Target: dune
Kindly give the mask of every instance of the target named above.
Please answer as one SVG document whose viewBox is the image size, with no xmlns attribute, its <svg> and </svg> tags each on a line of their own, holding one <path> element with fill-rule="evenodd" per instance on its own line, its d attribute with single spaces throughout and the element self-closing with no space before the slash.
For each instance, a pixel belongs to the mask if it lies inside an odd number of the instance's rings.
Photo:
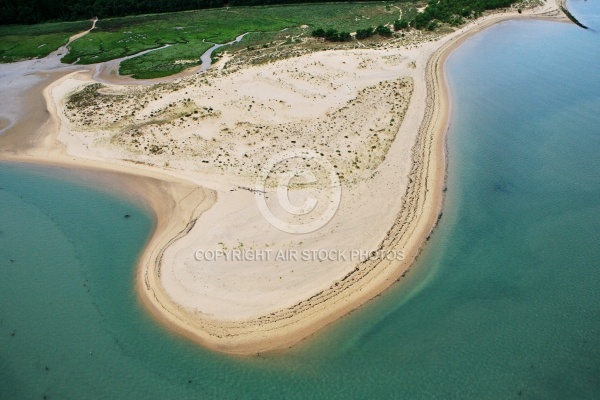
<svg viewBox="0 0 600 400">
<path fill-rule="evenodd" d="M 153 234 L 139 261 L 136 286 L 141 302 L 164 325 L 211 349 L 236 354 L 251 354 L 293 346 L 382 292 L 407 273 L 441 216 L 445 175 L 445 141 L 450 103 L 444 78 L 444 62 L 450 53 L 472 34 L 502 21 L 519 18 L 566 19 L 555 4 L 546 3 L 532 10 L 491 14 L 436 40 L 424 40 L 406 47 L 390 44 L 381 48 L 321 51 L 259 65 L 234 65 L 235 55 L 229 55 L 209 71 L 151 85 L 123 85 L 95 81 L 93 68 L 62 74 L 43 90 L 51 120 L 42 129 L 37 143 L 1 154 L 3 159 L 56 164 L 108 172 L 121 176 L 116 188 L 150 207 L 158 220 Z M 293 214 L 307 198 L 315 199 L 314 215 Z M 307 227 L 329 212 L 327 219 L 310 231 L 298 233 L 295 227 Z M 290 204 L 282 204 L 279 179 L 287 179 L 285 189 Z M 270 210 L 267 216 L 258 204 L 265 204 Z"/>
</svg>

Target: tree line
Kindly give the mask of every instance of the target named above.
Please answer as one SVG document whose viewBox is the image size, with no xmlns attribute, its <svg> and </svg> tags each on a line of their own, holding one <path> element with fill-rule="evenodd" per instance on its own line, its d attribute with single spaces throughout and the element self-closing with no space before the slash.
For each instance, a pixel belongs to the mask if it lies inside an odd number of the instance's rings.
<svg viewBox="0 0 600 400">
<path fill-rule="evenodd" d="M 508 7 L 515 3 L 518 0 L 430 0 L 428 4 L 422 13 L 418 13 L 411 21 L 401 21 L 403 25 L 407 23 L 411 26 L 417 29 L 425 29 L 433 30 L 439 22 L 447 23 L 453 26 L 464 24 L 464 18 L 478 18 L 484 11 L 489 10 Z"/>
<path fill-rule="evenodd" d="M 413 16 L 405 16 L 393 22 L 393 27 L 395 31 L 407 30 L 413 28 L 421 30 L 426 29 L 432 31 L 439 27 L 439 23 L 446 23 L 452 26 L 458 26 L 465 23 L 465 18 L 479 18 L 484 11 L 489 10 L 508 7 L 515 3 L 518 0 L 430 0 L 428 4 L 421 13 L 409 13 L 408 14 Z M 321 37 L 328 41 L 337 42 L 342 42 L 351 40 L 351 35 L 346 32 L 338 32 L 334 29 L 327 29 L 319 28 L 312 32 L 312 37 Z M 359 29 L 356 33 L 356 39 L 364 39 L 375 35 L 388 36 L 392 36 L 392 31 L 385 26 L 381 25 L 376 28 Z"/>
<path fill-rule="evenodd" d="M 70 21 L 90 19 L 97 16 L 101 19 L 105 18 L 154 13 L 172 12 L 211 8 L 218 8 L 226 6 L 246 6 L 307 3 L 327 3 L 335 0 L 189 0 L 3 0 L 0 9 L 0 25 L 13 24 L 30 24 L 53 21 Z"/>
<path fill-rule="evenodd" d="M 0 25 L 11 24 L 29 24 L 52 21 L 68 21 L 89 19 L 96 16 L 100 18 L 118 17 L 130 15 L 183 11 L 196 9 L 217 8 L 227 6 L 246 6 L 305 3 L 327 3 L 335 0 L 1 0 L 4 4 L 0 9 Z M 401 24 L 406 24 L 417 29 L 432 28 L 431 24 L 436 21 L 448 23 L 452 25 L 459 25 L 464 22 L 463 18 L 470 17 L 477 17 L 485 10 L 507 7 L 514 4 L 517 0 L 430 0 L 424 12 L 418 14 L 409 21 L 400 20 Z"/>
<path fill-rule="evenodd" d="M 339 32 L 335 29 L 330 28 L 326 30 L 322 28 L 318 28 L 312 31 L 312 37 L 318 37 L 323 38 L 327 41 L 336 42 L 346 42 L 351 40 L 352 38 L 351 34 L 347 32 Z M 375 35 L 378 35 L 388 37 L 392 36 L 392 31 L 387 27 L 383 25 L 380 25 L 375 28 L 371 27 L 356 30 L 355 39 L 365 39 Z"/>
</svg>

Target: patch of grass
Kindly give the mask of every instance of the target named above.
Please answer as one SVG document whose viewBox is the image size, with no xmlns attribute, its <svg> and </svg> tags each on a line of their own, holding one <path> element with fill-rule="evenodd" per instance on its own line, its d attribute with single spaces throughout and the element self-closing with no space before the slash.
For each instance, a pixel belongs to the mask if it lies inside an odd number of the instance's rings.
<svg viewBox="0 0 600 400">
<path fill-rule="evenodd" d="M 310 33 L 310 29 L 304 29 L 297 27 L 291 28 L 274 32 L 252 32 L 245 36 L 242 41 L 231 45 L 218 48 L 214 53 L 229 52 L 235 52 L 241 50 L 268 49 L 278 44 L 281 44 L 291 38 L 307 37 Z"/>
<path fill-rule="evenodd" d="M 199 55 L 203 53 L 210 48 L 212 44 L 200 41 L 195 43 L 191 43 L 187 46 L 173 46 L 155 51 L 123 61 L 120 66 L 120 75 L 130 75 L 134 78 L 139 79 L 150 79 L 172 75 L 180 72 L 186 69 L 200 64 Z"/>
<path fill-rule="evenodd" d="M 103 20 L 98 21 L 96 30 L 71 44 L 70 52 L 62 61 L 70 63 L 80 59 L 79 63 L 84 64 L 100 62 L 135 54 L 145 50 L 161 47 L 165 44 L 173 44 L 169 48 L 156 51 L 125 61 L 119 73 L 141 78 L 167 76 L 193 65 L 181 65 L 181 60 L 198 59 L 207 48 L 208 43 L 224 43 L 234 40 L 236 36 L 246 32 L 268 32 L 275 33 L 286 28 L 297 28 L 303 25 L 312 27 L 325 26 L 340 30 L 351 31 L 363 26 L 374 26 L 391 23 L 399 17 L 398 8 L 386 6 L 400 2 L 388 2 L 311 4 L 225 8 L 166 14 L 138 16 Z M 310 36 L 310 29 L 306 29 L 306 36 Z M 245 39 L 237 46 L 245 46 Z"/>
<path fill-rule="evenodd" d="M 0 26 L 0 62 L 4 63 L 20 61 L 27 59 L 44 57 L 66 44 L 71 36 L 82 31 L 89 29 L 92 23 L 88 21 L 80 21 L 78 22 L 48 23 L 36 25 L 14 25 Z"/>
</svg>

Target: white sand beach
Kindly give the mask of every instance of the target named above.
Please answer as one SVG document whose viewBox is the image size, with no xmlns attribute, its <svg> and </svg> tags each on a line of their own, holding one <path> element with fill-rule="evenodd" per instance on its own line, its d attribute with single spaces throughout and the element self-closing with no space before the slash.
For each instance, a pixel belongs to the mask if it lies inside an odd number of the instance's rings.
<svg viewBox="0 0 600 400">
<path fill-rule="evenodd" d="M 444 63 L 449 54 L 468 37 L 496 23 L 516 18 L 541 18 L 568 21 L 552 1 L 534 9 L 490 14 L 438 39 L 406 47 L 322 51 L 255 66 L 227 65 L 235 56 L 230 55 L 206 73 L 180 77 L 151 85 L 127 85 L 94 81 L 95 67 L 60 72 L 28 89 L 24 96 L 34 97 L 42 88 L 48 114 L 14 123 L 3 111 L 0 128 L 9 131 L 1 137 L 0 160 L 47 163 L 98 171 L 111 171 L 111 178 L 103 181 L 153 210 L 157 221 L 155 231 L 140 259 L 136 285 L 140 299 L 159 322 L 209 348 L 233 354 L 252 354 L 291 347 L 382 292 L 407 272 L 437 223 L 442 208 L 445 177 L 445 139 L 450 105 L 444 77 Z M 303 234 L 287 233 L 270 224 L 257 205 L 257 196 L 265 196 L 278 218 L 286 219 L 283 210 L 277 207 L 277 187 L 266 185 L 265 193 L 255 193 L 257 179 L 274 154 L 310 150 L 333 165 L 341 187 L 341 199 L 330 221 L 319 229 Z M 288 193 L 292 201 L 302 202 L 307 192 L 317 197 L 316 213 L 324 211 L 332 193 L 329 187 L 320 183 L 325 174 L 323 165 L 298 158 L 273 173 L 282 177 L 292 169 L 312 169 L 319 182 L 305 187 L 300 179 Z M 223 254 L 263 254 L 261 259 L 229 259 Z M 290 221 L 308 223 L 306 219 L 293 217 Z M 21 134 L 35 129 L 36 134 Z"/>
</svg>

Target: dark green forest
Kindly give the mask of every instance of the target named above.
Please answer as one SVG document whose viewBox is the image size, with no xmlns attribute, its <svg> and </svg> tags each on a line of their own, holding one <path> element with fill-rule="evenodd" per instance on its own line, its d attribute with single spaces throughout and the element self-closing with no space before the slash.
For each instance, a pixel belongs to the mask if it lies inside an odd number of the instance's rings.
<svg viewBox="0 0 600 400">
<path fill-rule="evenodd" d="M 69 21 L 89 19 L 97 16 L 101 19 L 105 18 L 132 15 L 181 11 L 229 6 L 248 6 L 305 3 L 325 3 L 331 0 L 157 0 L 2 0 L 3 5 L 0 9 L 0 25 L 13 24 L 31 24 L 52 21 Z M 516 0 L 430 0 L 424 13 L 419 14 L 415 21 L 410 21 L 412 26 L 421 29 L 427 26 L 434 20 L 450 23 L 454 25 L 460 24 L 463 17 L 476 16 L 486 10 L 506 7 L 516 2 Z"/>
<path fill-rule="evenodd" d="M 306 3 L 322 3 L 333 2 L 331 0 L 217 0 L 2 0 L 3 5 L 0 9 L 0 25 L 13 24 L 31 24 L 52 21 L 69 21 L 90 19 L 96 16 L 101 19 L 105 18 L 144 14 L 172 12 L 230 6 L 245 6 Z"/>
<path fill-rule="evenodd" d="M 29 24 L 52 21 L 69 21 L 90 19 L 96 16 L 102 18 L 152 13 L 171 12 L 205 8 L 220 7 L 224 4 L 222 0 L 1 0 L 4 4 L 0 9 L 0 24 Z"/>
</svg>

